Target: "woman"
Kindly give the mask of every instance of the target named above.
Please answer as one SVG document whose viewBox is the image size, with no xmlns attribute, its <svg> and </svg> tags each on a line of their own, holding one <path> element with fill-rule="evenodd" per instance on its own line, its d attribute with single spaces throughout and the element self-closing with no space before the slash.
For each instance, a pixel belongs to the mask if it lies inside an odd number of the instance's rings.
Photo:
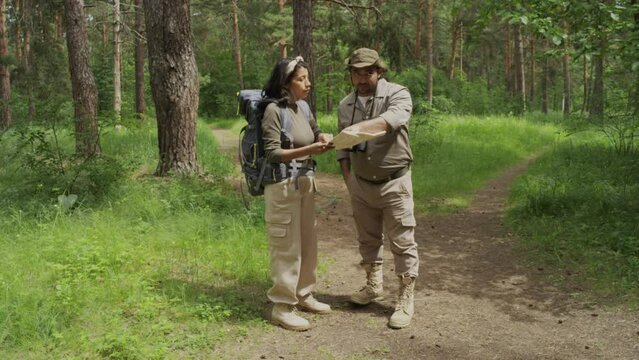
<svg viewBox="0 0 639 360">
<path fill-rule="evenodd" d="M 274 304 L 271 316 L 272 322 L 290 330 L 303 331 L 310 328 L 309 321 L 294 312 L 296 307 L 306 311 L 323 314 L 331 311 L 330 306 L 316 300 L 312 294 L 316 282 L 317 244 L 315 228 L 314 195 L 316 188 L 313 175 L 314 165 L 311 155 L 323 153 L 330 149 L 329 143 L 332 135 L 321 133 L 304 100 L 310 93 L 311 85 L 309 78 L 308 66 L 300 56 L 295 59 L 282 59 L 274 68 L 270 78 L 263 89 L 266 97 L 262 126 L 264 145 L 267 160 L 272 163 L 280 163 L 285 178 L 281 182 L 265 185 L 265 218 L 268 232 L 271 262 L 271 273 L 273 285 L 268 292 L 268 297 Z M 282 117 L 287 117 L 291 120 L 290 134 L 282 134 Z M 292 147 L 289 140 L 292 136 Z"/>
</svg>

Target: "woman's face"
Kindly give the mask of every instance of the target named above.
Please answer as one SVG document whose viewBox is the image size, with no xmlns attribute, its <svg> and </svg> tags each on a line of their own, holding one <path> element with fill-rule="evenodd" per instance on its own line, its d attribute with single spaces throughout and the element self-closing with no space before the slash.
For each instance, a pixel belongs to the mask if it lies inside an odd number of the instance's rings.
<svg viewBox="0 0 639 360">
<path fill-rule="evenodd" d="M 294 102 L 301 99 L 305 99 L 310 93 L 311 88 L 311 84 L 308 71 L 306 68 L 300 66 L 295 72 L 292 78 L 286 87 L 291 95 L 291 101 Z"/>
</svg>

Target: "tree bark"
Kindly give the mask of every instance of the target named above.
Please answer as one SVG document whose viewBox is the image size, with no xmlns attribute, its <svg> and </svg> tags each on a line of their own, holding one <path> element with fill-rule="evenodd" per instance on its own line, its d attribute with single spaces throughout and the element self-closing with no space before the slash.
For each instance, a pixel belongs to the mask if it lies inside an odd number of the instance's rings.
<svg viewBox="0 0 639 360">
<path fill-rule="evenodd" d="M 145 55 L 144 40 L 145 34 L 143 6 L 144 8 L 144 0 L 135 0 L 135 29 L 137 34 L 135 36 L 135 111 L 139 119 L 143 119 L 143 115 L 146 111 L 146 107 L 144 89 L 144 73 Z"/>
<path fill-rule="evenodd" d="M 10 128 L 12 121 L 12 116 L 10 104 L 10 97 L 11 93 L 10 82 L 10 73 L 8 67 L 8 65 L 3 62 L 0 66 L 0 92 L 2 100 L 2 117 L 0 120 L 0 130 Z M 6 0 L 0 0 L 0 58 L 5 59 L 9 56 L 8 40 L 5 15 L 6 11 Z"/>
<path fill-rule="evenodd" d="M 114 109 L 115 123 L 119 124 L 121 120 L 121 106 L 122 102 L 121 87 L 121 61 L 122 57 L 121 52 L 121 37 L 120 0 L 114 0 L 113 9 L 113 14 L 114 18 L 113 23 L 113 74 L 114 96 Z"/>
<path fill-rule="evenodd" d="M 581 114 L 585 113 L 587 111 L 588 107 L 589 86 L 588 69 L 588 60 L 586 55 L 584 53 L 583 58 L 583 70 L 582 74 L 583 80 L 582 78 L 583 84 L 583 101 L 581 110 Z"/>
<path fill-rule="evenodd" d="M 293 12 L 294 38 L 293 45 L 295 53 L 302 56 L 309 65 L 310 68 L 309 75 L 311 83 L 314 84 L 314 60 L 312 50 L 312 33 L 313 25 L 312 4 L 311 0 L 293 0 Z M 314 114 L 316 111 L 315 90 L 312 90 L 307 100 Z"/>
<path fill-rule="evenodd" d="M 505 87 L 508 92 L 512 93 L 513 91 L 512 72 L 511 74 L 512 67 L 511 46 L 510 31 L 510 27 L 507 23 L 505 26 L 504 47 L 504 73 Z"/>
<path fill-rule="evenodd" d="M 238 74 L 240 89 L 244 89 L 243 73 L 242 68 L 242 60 L 241 55 L 240 40 L 238 18 L 238 9 L 237 0 L 232 0 L 232 6 L 233 28 L 233 35 L 234 55 L 236 67 Z"/>
<path fill-rule="evenodd" d="M 536 55 L 535 38 L 531 36 L 530 41 L 530 54 L 529 58 L 530 62 L 530 75 L 529 80 L 530 84 L 529 87 L 530 89 L 528 99 L 532 103 L 536 94 Z"/>
<path fill-rule="evenodd" d="M 592 88 L 590 115 L 595 120 L 603 120 L 604 110 L 604 85 L 603 81 L 605 61 L 605 53 L 607 46 L 607 38 L 603 33 L 600 39 L 599 52 L 593 59 L 595 64 L 593 88 Z"/>
<path fill-rule="evenodd" d="M 32 69 L 32 56 L 31 45 L 33 24 L 32 17 L 33 7 L 29 0 L 23 0 L 22 3 L 24 24 L 23 57 L 23 65 L 25 76 L 27 80 L 28 116 L 28 120 L 32 121 L 35 119 L 36 111 L 33 92 Z"/>
<path fill-rule="evenodd" d="M 433 39 L 433 14 L 434 0 L 428 0 L 427 9 L 427 74 L 427 97 L 429 105 L 432 106 L 433 100 Z"/>
<path fill-rule="evenodd" d="M 23 58 L 22 60 L 23 54 L 22 31 L 23 22 L 21 18 L 23 17 L 22 11 L 23 12 L 21 0 L 14 0 L 14 6 L 17 19 L 16 20 L 14 37 L 15 41 L 15 47 L 14 47 L 16 62 L 18 64 L 22 64 Z"/>
<path fill-rule="evenodd" d="M 286 41 L 286 38 L 283 37 L 279 39 L 278 44 L 280 48 L 280 55 L 282 59 L 287 58 L 288 56 L 287 51 L 287 47 L 288 45 Z M 278 0 L 278 7 L 280 15 L 282 15 L 284 11 L 284 7 L 286 2 L 286 0 Z"/>
<path fill-rule="evenodd" d="M 543 70 L 541 82 L 541 110 L 543 114 L 548 114 L 548 93 L 549 71 L 549 62 L 548 55 L 544 55 L 543 62 Z M 548 43 L 546 39 L 543 44 L 543 48 L 546 49 L 548 48 Z"/>
<path fill-rule="evenodd" d="M 421 38 L 422 18 L 423 4 L 423 0 L 416 0 L 416 10 L 417 12 L 416 17 L 415 40 L 415 58 L 418 64 L 420 63 L 421 57 Z"/>
<path fill-rule="evenodd" d="M 563 78 L 563 113 L 564 117 L 569 117 L 571 110 L 571 86 L 570 81 L 569 62 L 569 58 L 568 29 L 568 24 L 566 20 L 564 20 L 563 25 L 566 36 L 563 43 L 563 54 L 562 58 Z"/>
<path fill-rule="evenodd" d="M 526 111 L 526 97 L 525 74 L 525 70 L 524 51 L 523 40 L 521 32 L 521 25 L 514 25 L 515 49 L 516 83 L 516 91 L 522 103 L 522 111 Z"/>
<path fill-rule="evenodd" d="M 196 147 L 196 123 L 199 94 L 198 72 L 192 42 L 190 8 L 190 0 L 145 0 L 144 8 L 152 94 L 155 104 L 158 128 L 158 139 L 160 160 L 155 174 L 164 177 L 174 171 L 183 174 L 191 174 L 198 171 Z"/>
<path fill-rule="evenodd" d="M 452 34 L 451 47 L 451 51 L 449 65 L 449 79 L 452 80 L 454 79 L 455 71 L 455 61 L 457 48 L 457 44 L 459 41 L 460 33 L 460 29 L 459 25 L 460 23 L 458 18 L 454 18 L 452 22 L 451 28 Z"/>
<path fill-rule="evenodd" d="M 97 117 L 98 99 L 98 93 L 95 79 L 89 65 L 89 55 L 87 30 L 85 21 L 84 4 L 83 0 L 64 0 L 66 19 L 67 45 L 69 57 L 69 64 L 74 102 L 75 118 L 76 153 L 88 157 L 100 154 L 99 134 Z"/>
</svg>

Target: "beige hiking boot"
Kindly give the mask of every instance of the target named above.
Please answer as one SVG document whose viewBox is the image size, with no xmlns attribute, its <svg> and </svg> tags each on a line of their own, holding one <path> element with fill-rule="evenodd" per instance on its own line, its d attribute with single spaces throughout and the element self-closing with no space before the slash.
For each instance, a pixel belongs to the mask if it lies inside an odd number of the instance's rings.
<svg viewBox="0 0 639 360">
<path fill-rule="evenodd" d="M 305 331 L 309 329 L 310 325 L 309 321 L 300 316 L 295 313 L 293 305 L 279 303 L 275 303 L 273 307 L 271 315 L 271 322 L 277 325 L 279 325 L 286 329 L 296 331 Z"/>
<path fill-rule="evenodd" d="M 400 287 L 397 302 L 395 307 L 395 311 L 391 317 L 388 324 L 391 328 L 400 329 L 409 325 L 414 313 L 414 293 L 415 277 L 403 276 L 399 278 L 400 282 Z"/>
<path fill-rule="evenodd" d="M 382 264 L 363 264 L 363 268 L 365 269 L 367 276 L 367 281 L 366 286 L 361 289 L 350 297 L 350 301 L 355 304 L 362 305 L 367 305 L 374 301 L 378 301 L 383 299 L 383 275 Z"/>
<path fill-rule="evenodd" d="M 332 312 L 330 305 L 321 302 L 315 299 L 311 293 L 298 302 L 298 307 L 303 310 L 314 313 L 321 314 L 327 314 Z"/>
</svg>

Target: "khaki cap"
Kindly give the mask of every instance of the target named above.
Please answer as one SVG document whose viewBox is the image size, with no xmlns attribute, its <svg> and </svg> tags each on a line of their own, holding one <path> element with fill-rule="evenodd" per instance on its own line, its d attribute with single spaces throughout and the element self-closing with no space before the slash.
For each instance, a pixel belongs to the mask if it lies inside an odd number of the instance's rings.
<svg viewBox="0 0 639 360">
<path fill-rule="evenodd" d="M 345 66 L 357 68 L 362 68 L 374 65 L 385 70 L 386 70 L 386 66 L 384 62 L 380 59 L 378 54 L 375 50 L 367 48 L 359 48 L 352 53 L 350 57 L 345 60 Z"/>
</svg>

